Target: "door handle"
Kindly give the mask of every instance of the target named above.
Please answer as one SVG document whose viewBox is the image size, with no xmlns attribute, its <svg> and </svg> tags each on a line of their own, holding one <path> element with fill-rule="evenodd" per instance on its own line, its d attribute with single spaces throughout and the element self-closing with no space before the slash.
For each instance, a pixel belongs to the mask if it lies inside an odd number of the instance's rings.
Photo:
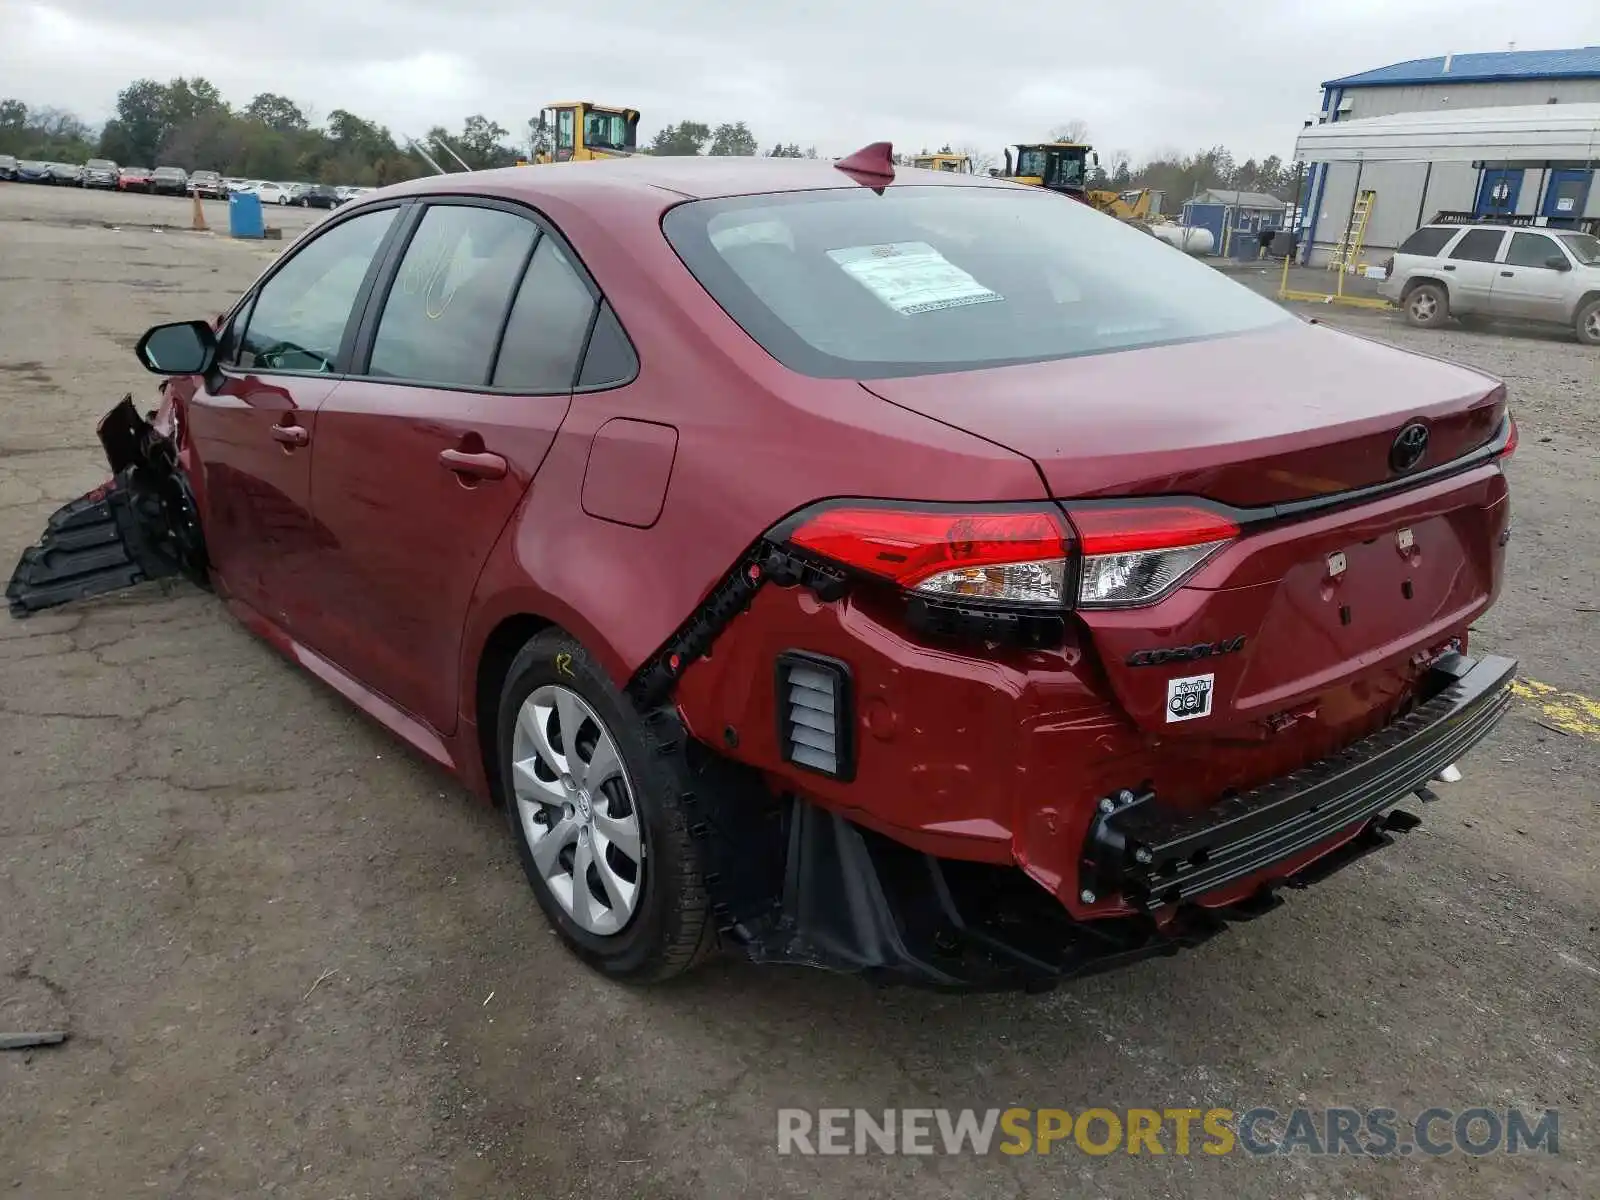
<svg viewBox="0 0 1600 1200">
<path fill-rule="evenodd" d="M 1443 265 L 1441 270 L 1448 272 L 1454 271 L 1456 268 L 1452 265 Z"/>
<path fill-rule="evenodd" d="M 1501 277 L 1511 278 L 1514 277 L 1514 272 L 1510 271 L 1501 271 L 1500 273 Z"/>
<path fill-rule="evenodd" d="M 442 466 L 463 478 L 494 480 L 503 478 L 507 473 L 507 460 L 498 454 L 486 452 L 471 453 L 454 449 L 445 449 L 439 453 L 439 460 Z"/>
<path fill-rule="evenodd" d="M 274 424 L 271 428 L 271 434 L 274 439 L 289 448 L 305 446 L 309 440 L 309 433 L 305 428 L 295 425 Z"/>
</svg>

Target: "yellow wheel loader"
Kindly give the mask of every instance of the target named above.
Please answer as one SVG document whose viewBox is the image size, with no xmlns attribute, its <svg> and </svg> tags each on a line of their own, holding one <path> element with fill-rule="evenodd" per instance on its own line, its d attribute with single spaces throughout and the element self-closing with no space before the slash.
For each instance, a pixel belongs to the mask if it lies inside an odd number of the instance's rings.
<svg viewBox="0 0 1600 1200">
<path fill-rule="evenodd" d="M 596 104 L 585 101 L 548 103 L 542 110 L 541 117 L 546 145 L 539 150 L 532 161 L 538 164 L 572 161 L 586 161 L 629 156 L 637 152 L 637 133 L 640 114 L 637 110 Z M 529 165 L 528 160 L 519 160 L 519 165 Z"/>
</svg>

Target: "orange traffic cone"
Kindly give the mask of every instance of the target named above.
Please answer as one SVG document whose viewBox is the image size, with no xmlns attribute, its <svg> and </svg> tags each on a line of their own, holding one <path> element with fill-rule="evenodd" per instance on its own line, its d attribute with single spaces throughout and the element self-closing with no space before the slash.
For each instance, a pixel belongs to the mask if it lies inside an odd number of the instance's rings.
<svg viewBox="0 0 1600 1200">
<path fill-rule="evenodd" d="M 196 191 L 192 196 L 192 230 L 197 231 L 208 231 L 208 226 L 205 217 L 200 196 Z"/>
</svg>

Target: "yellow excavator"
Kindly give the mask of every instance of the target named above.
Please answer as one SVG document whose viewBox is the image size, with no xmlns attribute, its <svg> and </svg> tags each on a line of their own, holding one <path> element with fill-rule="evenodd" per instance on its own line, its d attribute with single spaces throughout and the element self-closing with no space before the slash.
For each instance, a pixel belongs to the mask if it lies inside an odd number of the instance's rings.
<svg viewBox="0 0 1600 1200">
<path fill-rule="evenodd" d="M 955 153 L 937 153 L 912 156 L 910 165 L 917 168 L 964 174 L 973 174 L 973 166 L 971 157 Z"/>
<path fill-rule="evenodd" d="M 552 162 L 587 161 L 628 156 L 637 152 L 637 134 L 640 115 L 637 110 L 596 104 L 586 101 L 548 103 L 540 113 L 547 144 L 532 158 L 532 163 L 547 164 Z M 528 159 L 520 159 L 518 165 L 531 165 Z"/>
</svg>

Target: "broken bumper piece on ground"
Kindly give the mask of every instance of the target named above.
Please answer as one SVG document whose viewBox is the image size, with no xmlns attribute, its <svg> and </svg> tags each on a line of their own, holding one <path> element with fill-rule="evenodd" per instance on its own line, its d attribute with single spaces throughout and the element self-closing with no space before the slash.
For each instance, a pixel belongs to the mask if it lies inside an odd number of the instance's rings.
<svg viewBox="0 0 1600 1200">
<path fill-rule="evenodd" d="M 101 420 L 97 432 L 114 475 L 109 481 L 54 512 L 38 542 L 24 550 L 5 592 L 12 616 L 21 617 L 76 600 L 117 591 L 147 581 L 182 575 L 204 583 L 205 557 L 195 506 L 177 461 L 175 446 L 138 413 L 128 395 Z"/>
</svg>

